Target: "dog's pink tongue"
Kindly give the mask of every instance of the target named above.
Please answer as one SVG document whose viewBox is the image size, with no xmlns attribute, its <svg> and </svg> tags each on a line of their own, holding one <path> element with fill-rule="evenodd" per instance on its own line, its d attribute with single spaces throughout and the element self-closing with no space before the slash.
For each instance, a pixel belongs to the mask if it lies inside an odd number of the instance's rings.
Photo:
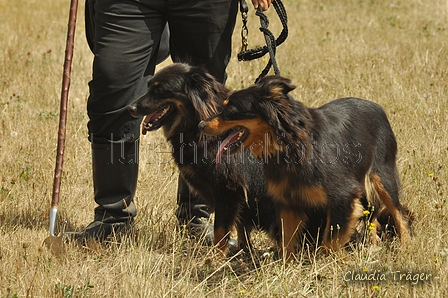
<svg viewBox="0 0 448 298">
<path fill-rule="evenodd" d="M 159 111 L 151 114 L 149 114 L 145 117 L 143 122 L 144 124 L 142 128 L 142 134 L 145 135 L 148 130 L 145 128 L 145 124 L 149 123 L 158 118 L 163 114 L 163 111 Z"/>
<path fill-rule="evenodd" d="M 239 135 L 240 131 L 237 131 L 226 138 L 221 144 L 218 149 L 216 156 L 216 163 L 218 164 L 220 161 L 222 156 L 228 147 L 229 147 L 234 143 L 236 143 L 239 139 Z"/>
</svg>

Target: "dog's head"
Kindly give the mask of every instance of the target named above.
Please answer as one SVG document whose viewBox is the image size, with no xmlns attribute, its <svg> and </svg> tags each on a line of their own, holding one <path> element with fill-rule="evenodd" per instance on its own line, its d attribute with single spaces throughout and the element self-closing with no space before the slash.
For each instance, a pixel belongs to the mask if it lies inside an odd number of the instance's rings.
<svg viewBox="0 0 448 298">
<path fill-rule="evenodd" d="M 249 148 L 254 156 L 261 159 L 265 154 L 272 155 L 277 149 L 277 144 L 276 135 L 282 134 L 284 130 L 291 123 L 288 123 L 290 117 L 284 117 L 290 110 L 292 98 L 287 94 L 295 88 L 288 79 L 278 76 L 267 76 L 259 81 L 257 84 L 245 89 L 234 92 L 224 101 L 224 107 L 221 113 L 204 120 L 199 125 L 199 129 L 206 134 L 211 135 L 220 135 L 226 133 L 230 135 L 222 142 L 217 154 L 217 160 L 233 145 L 239 143 L 244 146 L 236 146 L 232 150 L 231 154 L 238 152 L 242 148 Z"/>
<path fill-rule="evenodd" d="M 146 93 L 129 105 L 128 109 L 131 115 L 135 117 L 141 117 L 145 116 L 142 127 L 142 135 L 164 126 L 166 138 L 170 138 L 177 129 L 189 130 L 193 129 L 197 130 L 197 124 L 202 120 L 210 116 L 219 112 L 219 106 L 222 106 L 223 98 L 227 97 L 228 93 L 227 89 L 221 84 L 215 80 L 215 78 L 202 68 L 183 63 L 175 63 L 158 71 L 148 82 L 148 88 Z"/>
</svg>

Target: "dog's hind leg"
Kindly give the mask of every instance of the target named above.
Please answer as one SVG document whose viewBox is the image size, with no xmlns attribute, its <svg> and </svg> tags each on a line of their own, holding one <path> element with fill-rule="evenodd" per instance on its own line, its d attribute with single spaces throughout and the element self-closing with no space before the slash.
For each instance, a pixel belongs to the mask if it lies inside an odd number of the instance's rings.
<svg viewBox="0 0 448 298">
<path fill-rule="evenodd" d="M 368 212 L 366 216 L 368 220 L 367 220 L 365 228 L 368 233 L 369 238 L 370 242 L 373 246 L 377 245 L 381 238 L 379 237 L 378 232 L 380 228 L 380 224 L 378 221 L 378 215 L 380 211 L 382 205 L 380 200 L 374 187 L 371 182 L 370 177 L 370 169 L 365 176 L 364 186 L 366 194 L 366 207 Z"/>
<path fill-rule="evenodd" d="M 370 174 L 370 180 L 381 201 L 386 207 L 394 220 L 396 226 L 401 240 L 404 244 L 405 243 L 409 242 L 411 237 L 410 228 L 408 220 L 404 216 L 403 209 L 398 199 L 398 185 L 395 185 L 395 187 L 389 187 L 393 193 L 392 194 L 388 191 L 383 183 L 381 178 L 376 174 Z"/>
<path fill-rule="evenodd" d="M 349 241 L 354 233 L 357 226 L 359 222 L 363 215 L 364 208 L 360 201 L 359 197 L 353 199 L 350 207 L 344 208 L 346 209 L 350 208 L 349 210 L 336 212 L 333 210 L 329 209 L 327 216 L 327 220 L 325 230 L 324 228 L 323 243 L 324 247 L 327 251 L 327 254 L 330 251 L 336 251 L 345 246 Z"/>
</svg>

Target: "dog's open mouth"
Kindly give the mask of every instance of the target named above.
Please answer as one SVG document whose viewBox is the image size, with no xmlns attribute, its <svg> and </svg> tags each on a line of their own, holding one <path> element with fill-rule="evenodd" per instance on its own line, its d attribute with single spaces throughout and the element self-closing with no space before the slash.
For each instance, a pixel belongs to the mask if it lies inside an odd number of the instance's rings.
<svg viewBox="0 0 448 298">
<path fill-rule="evenodd" d="M 144 119 L 142 129 L 142 134 L 145 135 L 147 131 L 150 131 L 158 129 L 162 125 L 162 121 L 163 117 L 167 115 L 167 114 L 170 110 L 171 107 L 168 105 L 157 111 L 153 113 L 148 114 Z"/>
<path fill-rule="evenodd" d="M 243 128 L 238 128 L 236 131 L 232 132 L 229 136 L 225 138 L 219 147 L 216 156 L 216 163 L 218 164 L 220 161 L 223 154 L 228 152 L 229 148 L 233 145 L 237 143 L 241 142 L 247 131 Z M 234 153 L 235 153 L 240 150 L 238 149 L 233 152 Z"/>
</svg>

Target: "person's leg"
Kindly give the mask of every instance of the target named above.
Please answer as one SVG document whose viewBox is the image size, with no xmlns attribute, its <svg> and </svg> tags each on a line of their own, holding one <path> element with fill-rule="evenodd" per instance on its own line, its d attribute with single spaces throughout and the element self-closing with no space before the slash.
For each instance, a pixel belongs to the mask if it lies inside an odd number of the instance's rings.
<svg viewBox="0 0 448 298">
<path fill-rule="evenodd" d="M 124 1 L 102 0 L 95 0 L 95 39 L 93 69 L 93 79 L 89 82 L 90 94 L 87 104 L 89 137 L 92 143 L 127 142 L 135 141 L 139 136 L 140 119 L 133 118 L 127 110 L 127 105 L 146 91 L 148 77 L 153 75 L 155 67 L 157 54 L 155 49 L 159 42 L 165 23 L 163 16 L 158 12 L 147 7 L 139 2 L 130 0 Z"/>
<path fill-rule="evenodd" d="M 171 2 L 169 7 L 168 20 L 171 35 L 170 50 L 173 61 L 188 62 L 200 66 L 205 66 L 212 75 L 220 82 L 225 83 L 226 77 L 226 68 L 230 60 L 232 35 L 234 30 L 238 8 L 238 0 L 226 0 L 190 1 L 179 0 Z"/>
<path fill-rule="evenodd" d="M 94 42 L 93 51 L 95 55 L 93 65 L 93 77 L 89 84 L 90 90 L 87 106 L 89 139 L 92 144 L 92 155 L 94 198 L 98 205 L 95 209 L 93 222 L 82 232 L 75 234 L 83 239 L 90 238 L 104 239 L 117 227 L 123 227 L 130 223 L 137 214 L 137 210 L 133 201 L 138 177 L 138 143 L 141 119 L 134 119 L 128 111 L 126 106 L 145 91 L 148 79 L 154 72 L 157 55 L 157 49 L 162 31 L 165 26 L 165 20 L 158 7 L 148 7 L 136 1 L 126 0 L 127 1 L 96 0 L 94 4 Z M 152 5 L 163 5 L 163 1 L 152 1 Z"/>
<path fill-rule="evenodd" d="M 188 1 L 181 1 L 172 1 L 168 6 L 168 21 L 170 28 L 170 52 L 174 62 L 186 62 L 195 65 L 203 66 L 223 84 L 226 78 L 225 70 L 230 59 L 231 53 L 231 41 L 237 13 L 238 0 Z M 200 199 L 190 193 L 186 184 L 179 175 L 178 196 L 178 209 L 176 213 L 178 219 L 181 224 L 186 224 L 190 230 L 205 230 L 205 238 L 213 244 L 213 228 L 208 224 L 209 210 Z"/>
</svg>

